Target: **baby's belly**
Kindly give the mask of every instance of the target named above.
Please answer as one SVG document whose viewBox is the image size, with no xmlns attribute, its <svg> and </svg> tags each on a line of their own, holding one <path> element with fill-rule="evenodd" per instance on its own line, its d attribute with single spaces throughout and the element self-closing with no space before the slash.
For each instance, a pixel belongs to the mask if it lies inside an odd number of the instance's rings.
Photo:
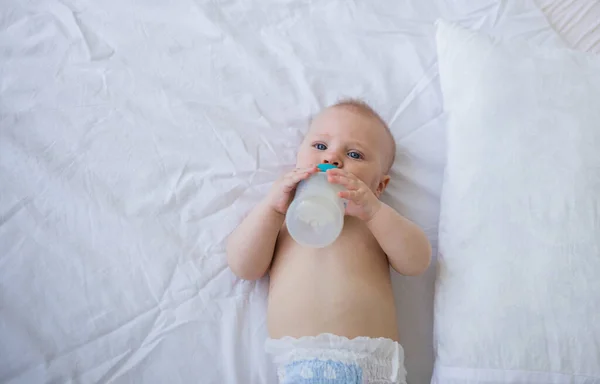
<svg viewBox="0 0 600 384">
<path fill-rule="evenodd" d="M 270 284 L 268 317 L 269 333 L 272 338 L 312 336 L 324 333 L 330 333 L 351 338 L 362 336 L 398 339 L 395 310 L 388 261 L 380 249 L 375 250 L 363 241 L 361 246 L 352 241 L 344 246 L 333 246 L 323 250 L 308 250 L 297 245 L 290 239 L 280 239 L 281 245 L 270 272 L 271 279 Z"/>
</svg>

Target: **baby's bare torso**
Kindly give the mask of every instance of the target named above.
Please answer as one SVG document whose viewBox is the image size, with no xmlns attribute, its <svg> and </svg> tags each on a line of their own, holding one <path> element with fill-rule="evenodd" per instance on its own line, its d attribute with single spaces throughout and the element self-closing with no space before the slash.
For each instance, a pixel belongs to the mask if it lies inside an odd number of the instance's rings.
<svg viewBox="0 0 600 384">
<path fill-rule="evenodd" d="M 300 246 L 292 239 L 284 226 L 280 232 L 270 273 L 270 284 L 268 314 L 269 333 L 271 338 L 313 336 L 323 333 L 330 333 L 351 338 L 359 336 L 382 337 L 398 340 L 395 310 L 388 259 L 364 223 L 356 218 L 346 217 L 343 232 L 333 245 L 322 249 L 312 249 Z"/>
</svg>

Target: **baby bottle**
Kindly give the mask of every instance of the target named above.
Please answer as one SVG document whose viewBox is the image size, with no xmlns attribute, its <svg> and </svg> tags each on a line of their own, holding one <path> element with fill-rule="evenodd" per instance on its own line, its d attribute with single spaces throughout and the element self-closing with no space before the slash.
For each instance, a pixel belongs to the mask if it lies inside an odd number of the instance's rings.
<svg viewBox="0 0 600 384">
<path fill-rule="evenodd" d="M 342 191 L 343 187 L 328 182 L 326 171 L 337 166 L 330 164 L 320 164 L 318 168 L 320 172 L 314 174 L 307 179 L 302 181 L 298 184 L 294 198 L 288 209 L 286 217 L 286 224 L 290 235 L 295 241 L 304 246 L 319 248 L 325 247 L 333 243 L 341 232 L 344 223 L 345 201 L 338 196 L 338 192 Z"/>
</svg>

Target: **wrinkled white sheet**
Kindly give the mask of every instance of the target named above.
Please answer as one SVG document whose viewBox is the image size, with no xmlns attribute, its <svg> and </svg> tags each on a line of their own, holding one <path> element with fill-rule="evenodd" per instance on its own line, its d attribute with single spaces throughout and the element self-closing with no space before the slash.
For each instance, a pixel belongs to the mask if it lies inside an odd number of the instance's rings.
<svg viewBox="0 0 600 384">
<path fill-rule="evenodd" d="M 127 0 L 1 0 L 0 12 L 0 382 L 6 383 L 78 382 L 263 383 L 274 380 L 274 372 L 264 355 L 266 282 L 240 282 L 228 271 L 224 258 L 224 239 L 282 171 L 293 166 L 296 147 L 312 114 L 343 96 L 365 97 L 390 123 L 400 151 L 386 201 L 421 225 L 436 245 L 439 193 L 444 162 L 444 123 L 435 58 L 433 22 L 440 16 L 502 35 L 518 35 L 541 41 L 556 40 L 542 14 L 529 1 L 411 0 L 402 2 L 277 0 L 233 1 L 184 0 L 177 2 Z M 423 278 L 394 278 L 400 325 L 410 384 L 428 383 L 433 363 L 432 338 L 433 269 Z"/>
<path fill-rule="evenodd" d="M 570 46 L 576 49 L 600 54 L 600 0 L 536 0 L 537 4 L 545 14 L 553 27 Z"/>
</svg>

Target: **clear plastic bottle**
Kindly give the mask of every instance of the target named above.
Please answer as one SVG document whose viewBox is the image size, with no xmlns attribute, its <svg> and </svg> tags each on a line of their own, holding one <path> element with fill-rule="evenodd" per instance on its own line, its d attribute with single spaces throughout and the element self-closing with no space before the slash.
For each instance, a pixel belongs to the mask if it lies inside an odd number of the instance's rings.
<svg viewBox="0 0 600 384">
<path fill-rule="evenodd" d="M 327 169 L 336 167 L 330 164 L 320 164 L 318 167 L 320 171 L 309 178 L 299 183 L 296 190 L 295 196 L 287 211 L 286 220 L 287 229 L 293 239 L 301 245 L 316 248 L 326 247 L 334 242 L 342 231 L 344 220 L 345 204 L 344 200 L 338 196 L 338 192 L 342 191 L 343 187 L 328 182 L 326 173 Z"/>
</svg>

